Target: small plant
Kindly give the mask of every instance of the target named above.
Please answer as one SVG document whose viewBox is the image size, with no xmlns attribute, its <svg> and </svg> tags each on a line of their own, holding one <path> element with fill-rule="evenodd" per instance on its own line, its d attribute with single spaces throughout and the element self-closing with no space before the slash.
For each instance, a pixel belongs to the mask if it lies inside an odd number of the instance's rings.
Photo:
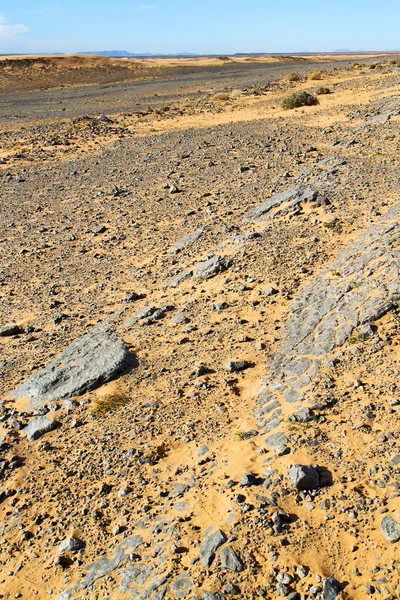
<svg viewBox="0 0 400 600">
<path fill-rule="evenodd" d="M 99 417 L 114 411 L 123 406 L 127 403 L 128 399 L 122 395 L 116 394 L 109 394 L 102 397 L 97 397 L 94 401 L 90 411 L 92 416 Z"/>
<path fill-rule="evenodd" d="M 358 335 L 352 336 L 348 339 L 349 344 L 354 344 L 360 342 L 364 342 L 368 340 L 369 338 L 368 334 L 363 333 L 359 333 Z"/>
<path fill-rule="evenodd" d="M 341 230 L 341 225 L 339 220 L 338 219 L 334 219 L 330 221 L 324 223 L 324 228 L 338 232 L 342 231 Z"/>
<path fill-rule="evenodd" d="M 314 71 L 308 75 L 308 79 L 311 80 L 321 80 L 322 78 L 322 72 L 320 71 Z"/>
<path fill-rule="evenodd" d="M 320 87 L 316 89 L 315 93 L 317 96 L 320 95 L 324 95 L 331 94 L 331 90 L 329 88 L 325 87 Z"/>
<path fill-rule="evenodd" d="M 373 63 L 369 65 L 369 69 L 372 70 L 376 69 L 377 68 L 377 64 L 375 63 Z"/>
<path fill-rule="evenodd" d="M 246 432 L 242 430 L 240 430 L 236 432 L 235 435 L 240 441 L 242 441 L 246 439 Z"/>
<path fill-rule="evenodd" d="M 282 107 L 286 110 L 297 108 L 304 106 L 311 106 L 319 104 L 318 99 L 312 94 L 303 90 L 302 92 L 296 92 L 284 99 L 282 103 Z"/>
<path fill-rule="evenodd" d="M 297 82 L 301 80 L 301 78 L 299 74 L 295 72 L 290 72 L 292 73 L 288 73 L 284 78 L 284 81 L 289 82 Z"/>
<path fill-rule="evenodd" d="M 221 92 L 214 95 L 211 99 L 212 101 L 217 102 L 228 101 L 230 100 L 230 96 L 229 93 L 225 93 Z"/>
</svg>

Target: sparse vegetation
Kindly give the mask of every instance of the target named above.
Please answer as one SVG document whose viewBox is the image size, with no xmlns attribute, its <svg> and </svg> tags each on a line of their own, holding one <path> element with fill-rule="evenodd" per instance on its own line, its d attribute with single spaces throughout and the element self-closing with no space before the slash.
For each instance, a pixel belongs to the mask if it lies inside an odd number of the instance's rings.
<svg viewBox="0 0 400 600">
<path fill-rule="evenodd" d="M 341 224 L 339 220 L 338 219 L 334 219 L 330 221 L 324 223 L 324 228 L 338 232 L 342 231 L 341 230 Z"/>
<path fill-rule="evenodd" d="M 292 73 L 288 73 L 284 78 L 284 81 L 289 82 L 297 82 L 301 80 L 301 76 L 297 73 L 295 72 L 290 72 Z"/>
<path fill-rule="evenodd" d="M 126 397 L 118 394 L 109 394 L 102 397 L 97 397 L 93 402 L 90 412 L 92 416 L 96 417 L 100 417 L 108 413 L 112 412 L 125 405 L 128 401 Z"/>
<path fill-rule="evenodd" d="M 318 95 L 325 95 L 330 94 L 332 93 L 330 89 L 326 87 L 320 87 L 316 89 L 315 94 Z"/>
<path fill-rule="evenodd" d="M 228 101 L 230 100 L 230 96 L 229 93 L 223 92 L 222 92 L 214 95 L 211 99 L 214 102 L 219 102 Z"/>
<path fill-rule="evenodd" d="M 321 80 L 322 78 L 322 72 L 320 71 L 314 71 L 308 75 L 308 79 L 313 81 L 316 80 Z"/>
<path fill-rule="evenodd" d="M 282 103 L 282 107 L 287 110 L 297 108 L 304 106 L 311 106 L 319 104 L 318 99 L 312 94 L 309 92 L 303 91 L 301 92 L 296 92 L 284 99 Z"/>
</svg>

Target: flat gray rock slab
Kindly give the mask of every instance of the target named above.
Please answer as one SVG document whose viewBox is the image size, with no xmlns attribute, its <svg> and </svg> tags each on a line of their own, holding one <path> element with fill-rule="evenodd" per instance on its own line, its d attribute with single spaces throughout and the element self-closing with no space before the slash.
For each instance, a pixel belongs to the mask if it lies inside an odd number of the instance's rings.
<svg viewBox="0 0 400 600">
<path fill-rule="evenodd" d="M 196 279 L 207 279 L 211 278 L 220 273 L 228 269 L 232 264 L 230 259 L 216 255 L 209 259 L 198 264 L 193 271 L 193 277 Z"/>
<path fill-rule="evenodd" d="M 140 536 L 136 535 L 129 538 L 127 538 L 116 547 L 111 557 L 104 556 L 100 558 L 93 563 L 87 566 L 85 570 L 87 574 L 76 585 L 68 589 L 58 596 L 58 600 L 69 600 L 77 591 L 86 589 L 90 586 L 92 586 L 95 581 L 107 575 L 116 569 L 122 564 L 128 560 L 130 554 L 132 554 L 139 546 L 143 544 L 143 540 Z"/>
<path fill-rule="evenodd" d="M 48 419 L 46 416 L 42 416 L 35 418 L 31 419 L 26 427 L 21 432 L 26 435 L 29 441 L 34 441 L 40 438 L 45 434 L 57 428 L 58 424 L 56 421 Z"/>
<path fill-rule="evenodd" d="M 221 530 L 217 530 L 205 539 L 200 546 L 199 554 L 202 562 L 205 567 L 210 567 L 214 559 L 216 550 L 225 543 L 227 539 L 225 534 Z"/>
<path fill-rule="evenodd" d="M 17 398 L 27 397 L 31 399 L 31 405 L 78 396 L 91 390 L 112 379 L 132 361 L 125 342 L 109 332 L 105 324 L 100 324 L 83 337 L 75 341 L 62 353 L 55 358 L 43 369 L 33 375 L 12 392 L 11 396 Z"/>
<path fill-rule="evenodd" d="M 310 202 L 316 200 L 318 193 L 308 186 L 302 186 L 300 185 L 281 192 L 271 197 L 251 210 L 245 215 L 244 220 L 245 222 L 261 220 L 265 219 L 268 213 L 274 208 L 288 202 L 294 203 L 297 202 Z"/>
<path fill-rule="evenodd" d="M 243 562 L 231 546 L 227 546 L 222 548 L 220 554 L 222 567 L 223 567 L 235 572 L 239 572 L 243 571 L 245 567 Z"/>
<path fill-rule="evenodd" d="M 270 446 L 280 436 L 285 414 L 290 404 L 292 414 L 305 403 L 318 376 L 322 362 L 328 359 L 335 348 L 341 347 L 351 335 L 362 338 L 363 326 L 375 322 L 398 304 L 400 293 L 400 204 L 396 204 L 341 251 L 330 267 L 304 285 L 292 302 L 289 315 L 282 330 L 282 343 L 270 366 L 270 375 L 260 393 L 255 413 L 263 433 L 269 434 L 265 441 Z"/>
<path fill-rule="evenodd" d="M 202 235 L 204 231 L 204 227 L 202 227 L 186 235 L 180 240 L 175 243 L 172 247 L 172 252 L 177 253 L 190 246 L 194 244 Z"/>
</svg>

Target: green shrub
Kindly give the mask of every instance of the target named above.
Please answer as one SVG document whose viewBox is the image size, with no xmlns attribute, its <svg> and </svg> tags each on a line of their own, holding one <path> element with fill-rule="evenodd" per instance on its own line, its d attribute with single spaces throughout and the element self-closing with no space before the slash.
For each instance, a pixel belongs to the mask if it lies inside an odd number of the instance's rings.
<svg viewBox="0 0 400 600">
<path fill-rule="evenodd" d="M 315 94 L 318 95 L 326 95 L 331 93 L 331 91 L 329 88 L 325 87 L 320 87 L 316 89 Z"/>
<path fill-rule="evenodd" d="M 296 92 L 284 99 L 282 103 L 282 107 L 287 110 L 296 108 L 304 106 L 311 106 L 319 104 L 318 99 L 312 94 L 303 90 L 302 92 Z"/>
</svg>

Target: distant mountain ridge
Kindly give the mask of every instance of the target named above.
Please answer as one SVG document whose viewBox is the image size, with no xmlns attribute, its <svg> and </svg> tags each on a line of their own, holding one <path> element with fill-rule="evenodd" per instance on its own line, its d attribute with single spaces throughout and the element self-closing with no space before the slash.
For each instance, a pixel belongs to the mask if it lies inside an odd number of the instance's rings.
<svg viewBox="0 0 400 600">
<path fill-rule="evenodd" d="M 199 56 L 196 54 L 185 52 L 174 54 L 167 55 L 163 54 L 141 53 L 133 53 L 123 50 L 113 50 L 109 51 L 100 51 L 80 52 L 77 54 L 90 54 L 108 57 L 117 58 L 136 58 L 157 57 L 161 56 L 192 57 Z"/>
</svg>

